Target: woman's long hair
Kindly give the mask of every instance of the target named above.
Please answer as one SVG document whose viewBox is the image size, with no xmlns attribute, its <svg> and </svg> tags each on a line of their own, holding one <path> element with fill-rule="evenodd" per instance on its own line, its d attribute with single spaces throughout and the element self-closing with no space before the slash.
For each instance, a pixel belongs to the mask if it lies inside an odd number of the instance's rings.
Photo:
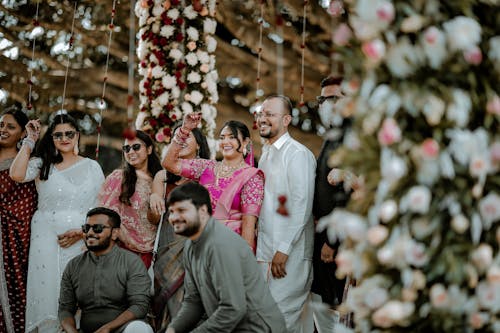
<svg viewBox="0 0 500 333">
<path fill-rule="evenodd" d="M 197 155 L 198 158 L 209 159 L 210 157 L 210 150 L 206 138 L 200 129 L 196 128 L 191 131 L 199 147 Z M 181 176 L 172 173 L 166 170 L 166 182 L 169 184 L 173 184 L 180 180 Z M 173 128 L 172 134 L 182 125 L 180 124 Z"/>
<path fill-rule="evenodd" d="M 132 166 L 124 159 L 123 176 L 121 186 L 121 192 L 119 198 L 120 202 L 130 206 L 131 204 L 130 199 L 135 192 L 136 185 L 137 179 L 136 169 Z M 152 152 L 148 155 L 147 164 L 148 172 L 152 178 L 158 171 L 162 170 L 161 163 L 155 149 L 153 141 L 149 135 L 142 131 L 138 130 L 136 132 L 136 137 L 140 140 L 146 145 L 146 149 L 152 146 Z"/>
<path fill-rule="evenodd" d="M 62 124 L 69 124 L 75 131 L 79 133 L 78 125 L 75 119 L 68 114 L 57 114 L 51 121 L 47 130 L 39 142 L 35 150 L 35 156 L 42 158 L 42 165 L 40 175 L 40 180 L 47 180 L 49 175 L 51 165 L 59 163 L 63 162 L 63 158 L 57 150 L 54 144 L 52 136 L 54 130 L 57 125 Z M 78 141 L 75 145 L 79 145 L 80 137 L 78 135 Z"/>
</svg>

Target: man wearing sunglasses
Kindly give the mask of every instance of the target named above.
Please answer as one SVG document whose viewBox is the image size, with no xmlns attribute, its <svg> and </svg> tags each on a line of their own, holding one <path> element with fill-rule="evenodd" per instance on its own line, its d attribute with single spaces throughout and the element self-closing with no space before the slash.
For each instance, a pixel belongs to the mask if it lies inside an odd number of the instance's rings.
<svg viewBox="0 0 500 333">
<path fill-rule="evenodd" d="M 338 76 L 330 76 L 321 81 L 321 96 L 317 96 L 318 106 L 318 111 L 322 124 L 325 129 L 324 136 L 325 140 L 317 161 L 313 207 L 313 214 L 316 221 L 327 215 L 336 207 L 342 207 L 346 205 L 350 193 L 346 193 L 342 184 L 333 186 L 328 183 L 327 177 L 331 169 L 328 165 L 328 160 L 332 152 L 343 144 L 346 133 L 350 128 L 351 120 L 343 114 L 338 102 L 343 98 L 342 87 L 343 78 Z M 334 332 L 334 324 L 339 322 L 339 314 L 334 308 L 342 302 L 345 283 L 345 279 L 339 280 L 335 277 L 336 266 L 335 259 L 336 253 L 339 247 L 339 243 L 331 244 L 328 240 L 326 230 L 320 233 L 315 233 L 313 259 L 313 270 L 312 299 L 315 304 L 312 308 L 315 325 L 318 333 Z"/>
<path fill-rule="evenodd" d="M 59 304 L 59 319 L 65 332 L 70 333 L 153 333 L 152 329 L 144 320 L 149 308 L 150 280 L 145 267 L 140 258 L 136 255 L 115 245 L 119 232 L 121 220 L 119 215 L 113 210 L 101 206 L 90 210 L 87 214 L 87 221 L 82 227 L 85 243 L 88 251 L 72 259 L 67 265 L 62 277 Z M 82 310 L 79 331 L 77 328 L 74 316 L 78 308 Z"/>
</svg>

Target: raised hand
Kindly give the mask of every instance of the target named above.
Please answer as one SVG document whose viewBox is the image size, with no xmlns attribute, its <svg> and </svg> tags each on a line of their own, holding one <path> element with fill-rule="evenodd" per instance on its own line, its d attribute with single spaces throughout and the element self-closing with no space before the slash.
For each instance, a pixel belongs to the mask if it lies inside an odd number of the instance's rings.
<svg viewBox="0 0 500 333">
<path fill-rule="evenodd" d="M 183 122 L 182 127 L 191 131 L 192 130 L 195 128 L 197 128 L 201 120 L 201 113 L 197 112 L 193 112 L 195 113 L 186 114 L 183 119 Z"/>
<path fill-rule="evenodd" d="M 41 124 L 39 119 L 35 119 L 37 120 L 31 120 L 27 123 L 26 128 L 26 130 L 28 138 L 29 138 L 35 142 L 38 140 L 40 134 Z"/>
</svg>

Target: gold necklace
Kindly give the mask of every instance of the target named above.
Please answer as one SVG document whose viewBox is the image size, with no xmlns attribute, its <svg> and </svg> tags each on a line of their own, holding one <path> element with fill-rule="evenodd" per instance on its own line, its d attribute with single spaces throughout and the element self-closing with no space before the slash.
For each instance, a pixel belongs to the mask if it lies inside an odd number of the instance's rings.
<svg viewBox="0 0 500 333">
<path fill-rule="evenodd" d="M 246 165 L 245 161 L 241 160 L 238 164 L 233 166 L 229 165 L 227 165 L 222 161 L 216 165 L 216 176 L 217 180 L 220 178 L 227 178 L 233 174 L 236 171 L 240 169 Z"/>
</svg>

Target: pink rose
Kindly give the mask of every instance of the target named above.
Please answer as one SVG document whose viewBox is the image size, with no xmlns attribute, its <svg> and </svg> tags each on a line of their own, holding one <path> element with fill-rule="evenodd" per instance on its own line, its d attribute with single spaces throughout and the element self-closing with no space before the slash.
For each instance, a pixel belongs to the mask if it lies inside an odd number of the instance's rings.
<svg viewBox="0 0 500 333">
<path fill-rule="evenodd" d="M 335 44 L 339 46 L 343 46 L 347 45 L 347 44 L 352 37 L 352 32 L 348 25 L 344 23 L 341 23 L 334 32 L 333 34 L 333 38 L 332 39 Z"/>
<path fill-rule="evenodd" d="M 486 111 L 491 114 L 496 115 L 500 115 L 500 98 L 499 96 L 495 94 L 493 97 L 488 100 L 486 107 Z"/>
<path fill-rule="evenodd" d="M 165 138 L 165 135 L 164 135 L 162 130 L 160 130 L 160 131 L 156 133 L 155 138 L 157 142 L 164 142 Z"/>
<path fill-rule="evenodd" d="M 488 244 L 482 244 L 478 245 L 478 248 L 473 251 L 471 256 L 471 260 L 474 265 L 481 271 L 483 271 L 487 269 L 491 264 L 493 260 L 493 251 L 492 247 Z"/>
<path fill-rule="evenodd" d="M 496 284 L 500 283 L 500 266 L 496 265 L 494 265 L 489 268 L 487 272 L 487 281 L 491 284 Z"/>
<path fill-rule="evenodd" d="M 383 41 L 379 39 L 374 40 L 362 43 L 362 51 L 368 59 L 372 60 L 372 61 L 376 62 L 382 59 L 385 54 L 386 49 L 385 45 Z"/>
<path fill-rule="evenodd" d="M 490 158 L 493 165 L 497 165 L 500 164 L 500 141 L 496 141 L 498 142 L 493 143 L 490 148 Z"/>
<path fill-rule="evenodd" d="M 442 284 L 434 284 L 431 288 L 430 292 L 430 296 L 431 304 L 436 308 L 445 308 L 449 306 L 449 298 L 447 290 Z"/>
<path fill-rule="evenodd" d="M 436 27 L 432 26 L 425 30 L 424 37 L 425 41 L 429 44 L 434 44 L 437 40 L 439 36 L 440 32 Z"/>
<path fill-rule="evenodd" d="M 377 17 L 381 20 L 388 23 L 392 22 L 395 16 L 395 12 L 393 4 L 385 1 L 380 4 L 376 10 Z"/>
<path fill-rule="evenodd" d="M 187 42 L 187 48 L 191 51 L 195 50 L 197 46 L 196 47 L 196 42 L 192 41 L 191 40 L 188 44 Z"/>
<path fill-rule="evenodd" d="M 425 140 L 424 140 L 421 146 L 421 149 L 424 157 L 432 159 L 438 157 L 439 153 L 439 145 L 436 140 L 432 139 L 433 138 L 429 138 Z"/>
<path fill-rule="evenodd" d="M 386 227 L 379 225 L 375 225 L 377 226 L 370 227 L 367 232 L 367 239 L 370 244 L 374 246 L 378 246 L 380 244 L 384 241 L 385 241 L 388 235 L 388 230 Z"/>
<path fill-rule="evenodd" d="M 479 47 L 475 46 L 470 49 L 464 51 L 463 55 L 466 62 L 473 65 L 479 65 L 482 61 L 482 53 Z"/>
<path fill-rule="evenodd" d="M 401 130 L 398 125 L 396 121 L 392 118 L 387 118 L 382 122 L 382 127 L 378 133 L 378 140 L 380 144 L 384 146 L 388 146 L 401 140 L 402 136 Z"/>
<path fill-rule="evenodd" d="M 488 320 L 488 315 L 485 313 L 476 312 L 472 314 L 469 319 L 470 325 L 476 330 L 482 328 Z"/>
</svg>

